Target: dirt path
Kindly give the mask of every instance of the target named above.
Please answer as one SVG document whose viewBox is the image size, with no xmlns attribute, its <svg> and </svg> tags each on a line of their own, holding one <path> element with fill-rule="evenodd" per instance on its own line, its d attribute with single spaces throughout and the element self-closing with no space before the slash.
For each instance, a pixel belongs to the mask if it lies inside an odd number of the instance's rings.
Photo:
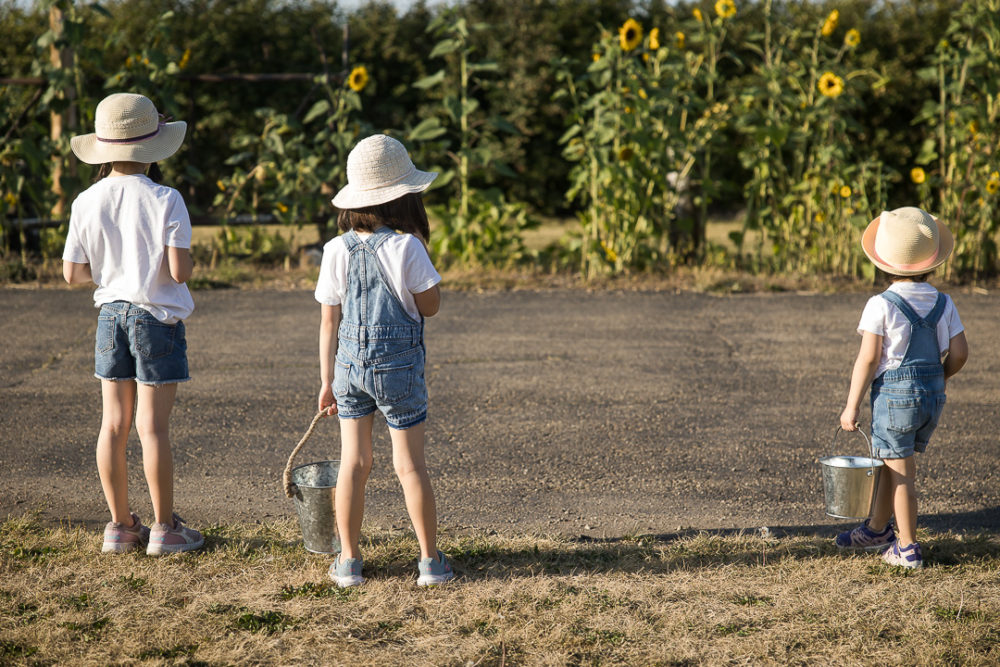
<svg viewBox="0 0 1000 667">
<path fill-rule="evenodd" d="M 728 297 L 689 294 L 564 291 L 446 294 L 441 314 L 428 321 L 428 382 L 431 399 L 427 452 L 443 527 L 597 536 L 770 526 L 832 533 L 835 522 L 824 515 L 818 457 L 828 454 L 859 338 L 852 332 L 866 295 L 751 295 Z M 188 323 L 189 357 L 194 380 L 180 388 L 173 420 L 177 510 L 194 525 L 262 520 L 295 514 L 278 483 L 285 460 L 313 416 L 318 385 L 317 346 L 319 309 L 308 292 L 224 291 L 196 292 L 197 311 Z M 92 377 L 95 316 L 88 290 L 1 290 L 0 431 L 3 453 L 0 517 L 37 510 L 45 517 L 101 525 L 108 519 L 92 453 L 100 421 L 100 384 Z M 1000 337 L 996 336 L 1000 295 L 954 294 L 971 342 L 972 362 L 949 386 L 948 407 L 930 450 L 918 460 L 922 524 L 937 529 L 1000 530 Z M 384 527 L 408 525 L 384 425 L 377 423 L 376 461 L 369 487 L 366 520 Z M 144 517 L 151 515 L 135 435 L 129 447 L 133 507 Z M 303 461 L 338 456 L 336 421 L 330 420 L 305 448 Z M 836 453 L 860 453 L 863 443 L 843 434 Z"/>
</svg>

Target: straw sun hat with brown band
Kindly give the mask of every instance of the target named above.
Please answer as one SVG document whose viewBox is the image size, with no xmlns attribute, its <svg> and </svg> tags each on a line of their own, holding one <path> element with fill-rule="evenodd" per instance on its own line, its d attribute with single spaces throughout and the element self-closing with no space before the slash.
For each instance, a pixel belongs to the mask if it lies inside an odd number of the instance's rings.
<svg viewBox="0 0 1000 667">
<path fill-rule="evenodd" d="M 955 246 L 951 232 L 932 215 L 916 207 L 902 207 L 889 212 L 883 212 L 868 225 L 862 236 L 862 246 L 866 255 L 877 267 L 890 274 L 900 276 L 914 276 L 929 272 L 946 261 Z"/>
<path fill-rule="evenodd" d="M 165 159 L 177 151 L 185 137 L 186 123 L 182 121 L 168 122 L 162 121 L 152 101 L 143 95 L 127 93 L 109 95 L 98 104 L 95 114 L 95 133 L 71 137 L 71 148 L 80 160 L 89 164 L 101 164 L 119 161 L 151 163 Z"/>
</svg>

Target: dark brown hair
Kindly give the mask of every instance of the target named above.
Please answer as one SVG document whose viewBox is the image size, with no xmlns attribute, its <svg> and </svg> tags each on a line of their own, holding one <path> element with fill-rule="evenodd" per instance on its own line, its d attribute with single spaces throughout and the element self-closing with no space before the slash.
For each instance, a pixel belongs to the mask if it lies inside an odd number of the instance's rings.
<svg viewBox="0 0 1000 667">
<path fill-rule="evenodd" d="M 877 267 L 877 270 L 884 282 L 892 283 L 898 281 L 926 282 L 928 279 L 934 272 L 933 270 L 922 274 L 907 276 L 903 276 L 889 273 Z"/>
<path fill-rule="evenodd" d="M 157 163 L 153 162 L 148 166 L 146 174 L 150 179 L 156 183 L 161 183 L 163 178 L 162 173 Z M 102 163 L 99 167 L 97 172 L 93 181 L 94 183 L 108 176 L 112 170 L 113 166 L 113 163 Z"/>
<path fill-rule="evenodd" d="M 429 237 L 429 223 L 421 197 L 416 193 L 410 193 L 386 203 L 357 209 L 341 209 L 338 214 L 338 227 L 343 232 L 354 230 L 373 232 L 383 225 L 397 231 L 421 236 L 426 241 Z"/>
</svg>

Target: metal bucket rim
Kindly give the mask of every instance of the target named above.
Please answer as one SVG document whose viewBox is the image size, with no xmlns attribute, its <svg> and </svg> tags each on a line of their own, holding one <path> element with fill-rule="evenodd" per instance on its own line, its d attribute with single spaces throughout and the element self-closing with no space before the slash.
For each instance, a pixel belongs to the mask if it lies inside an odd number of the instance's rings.
<svg viewBox="0 0 1000 667">
<path fill-rule="evenodd" d="M 842 469 L 862 469 L 867 468 L 880 467 L 885 465 L 883 460 L 866 457 L 843 455 L 832 455 L 818 459 L 819 464 L 833 468 Z"/>
<path fill-rule="evenodd" d="M 295 466 L 291 471 L 291 478 L 295 479 L 295 472 L 300 469 L 323 464 L 335 464 L 339 467 L 340 461 L 338 460 L 320 460 Z M 328 485 L 314 485 L 296 482 L 296 486 L 311 489 L 323 489 L 336 488 L 336 484 Z"/>
</svg>

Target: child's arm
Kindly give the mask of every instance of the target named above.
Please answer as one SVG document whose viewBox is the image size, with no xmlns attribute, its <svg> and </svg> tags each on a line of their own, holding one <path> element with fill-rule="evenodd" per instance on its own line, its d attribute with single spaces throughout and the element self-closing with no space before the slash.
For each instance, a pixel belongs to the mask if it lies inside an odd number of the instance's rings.
<svg viewBox="0 0 1000 667">
<path fill-rule="evenodd" d="M 89 263 L 78 263 L 65 260 L 63 262 L 63 275 L 67 283 L 72 284 L 81 284 L 93 281 L 91 270 Z"/>
<path fill-rule="evenodd" d="M 192 277 L 194 262 L 189 249 L 170 246 L 167 246 L 167 260 L 169 272 L 173 280 L 177 283 L 185 283 Z"/>
<path fill-rule="evenodd" d="M 332 384 L 338 343 L 338 331 L 341 318 L 341 308 L 340 304 L 333 306 L 322 304 L 321 309 L 321 320 L 319 340 L 319 347 L 321 382 L 321 387 L 318 399 L 318 411 L 326 410 L 327 415 L 337 414 L 337 408 L 332 388 Z"/>
<path fill-rule="evenodd" d="M 944 363 L 944 372 L 946 380 L 960 371 L 964 366 L 968 358 L 969 349 L 964 330 L 950 339 L 949 350 Z"/>
<path fill-rule="evenodd" d="M 851 383 L 846 405 L 840 417 L 840 426 L 847 431 L 857 431 L 857 420 L 860 409 L 860 405 L 865 393 L 872 381 L 882 354 L 882 336 L 864 330 L 860 349 L 853 368 Z"/>
<path fill-rule="evenodd" d="M 433 287 L 423 292 L 413 294 L 414 300 L 418 310 L 423 317 L 430 317 L 434 315 L 439 311 L 440 303 L 440 290 L 438 285 L 434 285 Z"/>
</svg>

